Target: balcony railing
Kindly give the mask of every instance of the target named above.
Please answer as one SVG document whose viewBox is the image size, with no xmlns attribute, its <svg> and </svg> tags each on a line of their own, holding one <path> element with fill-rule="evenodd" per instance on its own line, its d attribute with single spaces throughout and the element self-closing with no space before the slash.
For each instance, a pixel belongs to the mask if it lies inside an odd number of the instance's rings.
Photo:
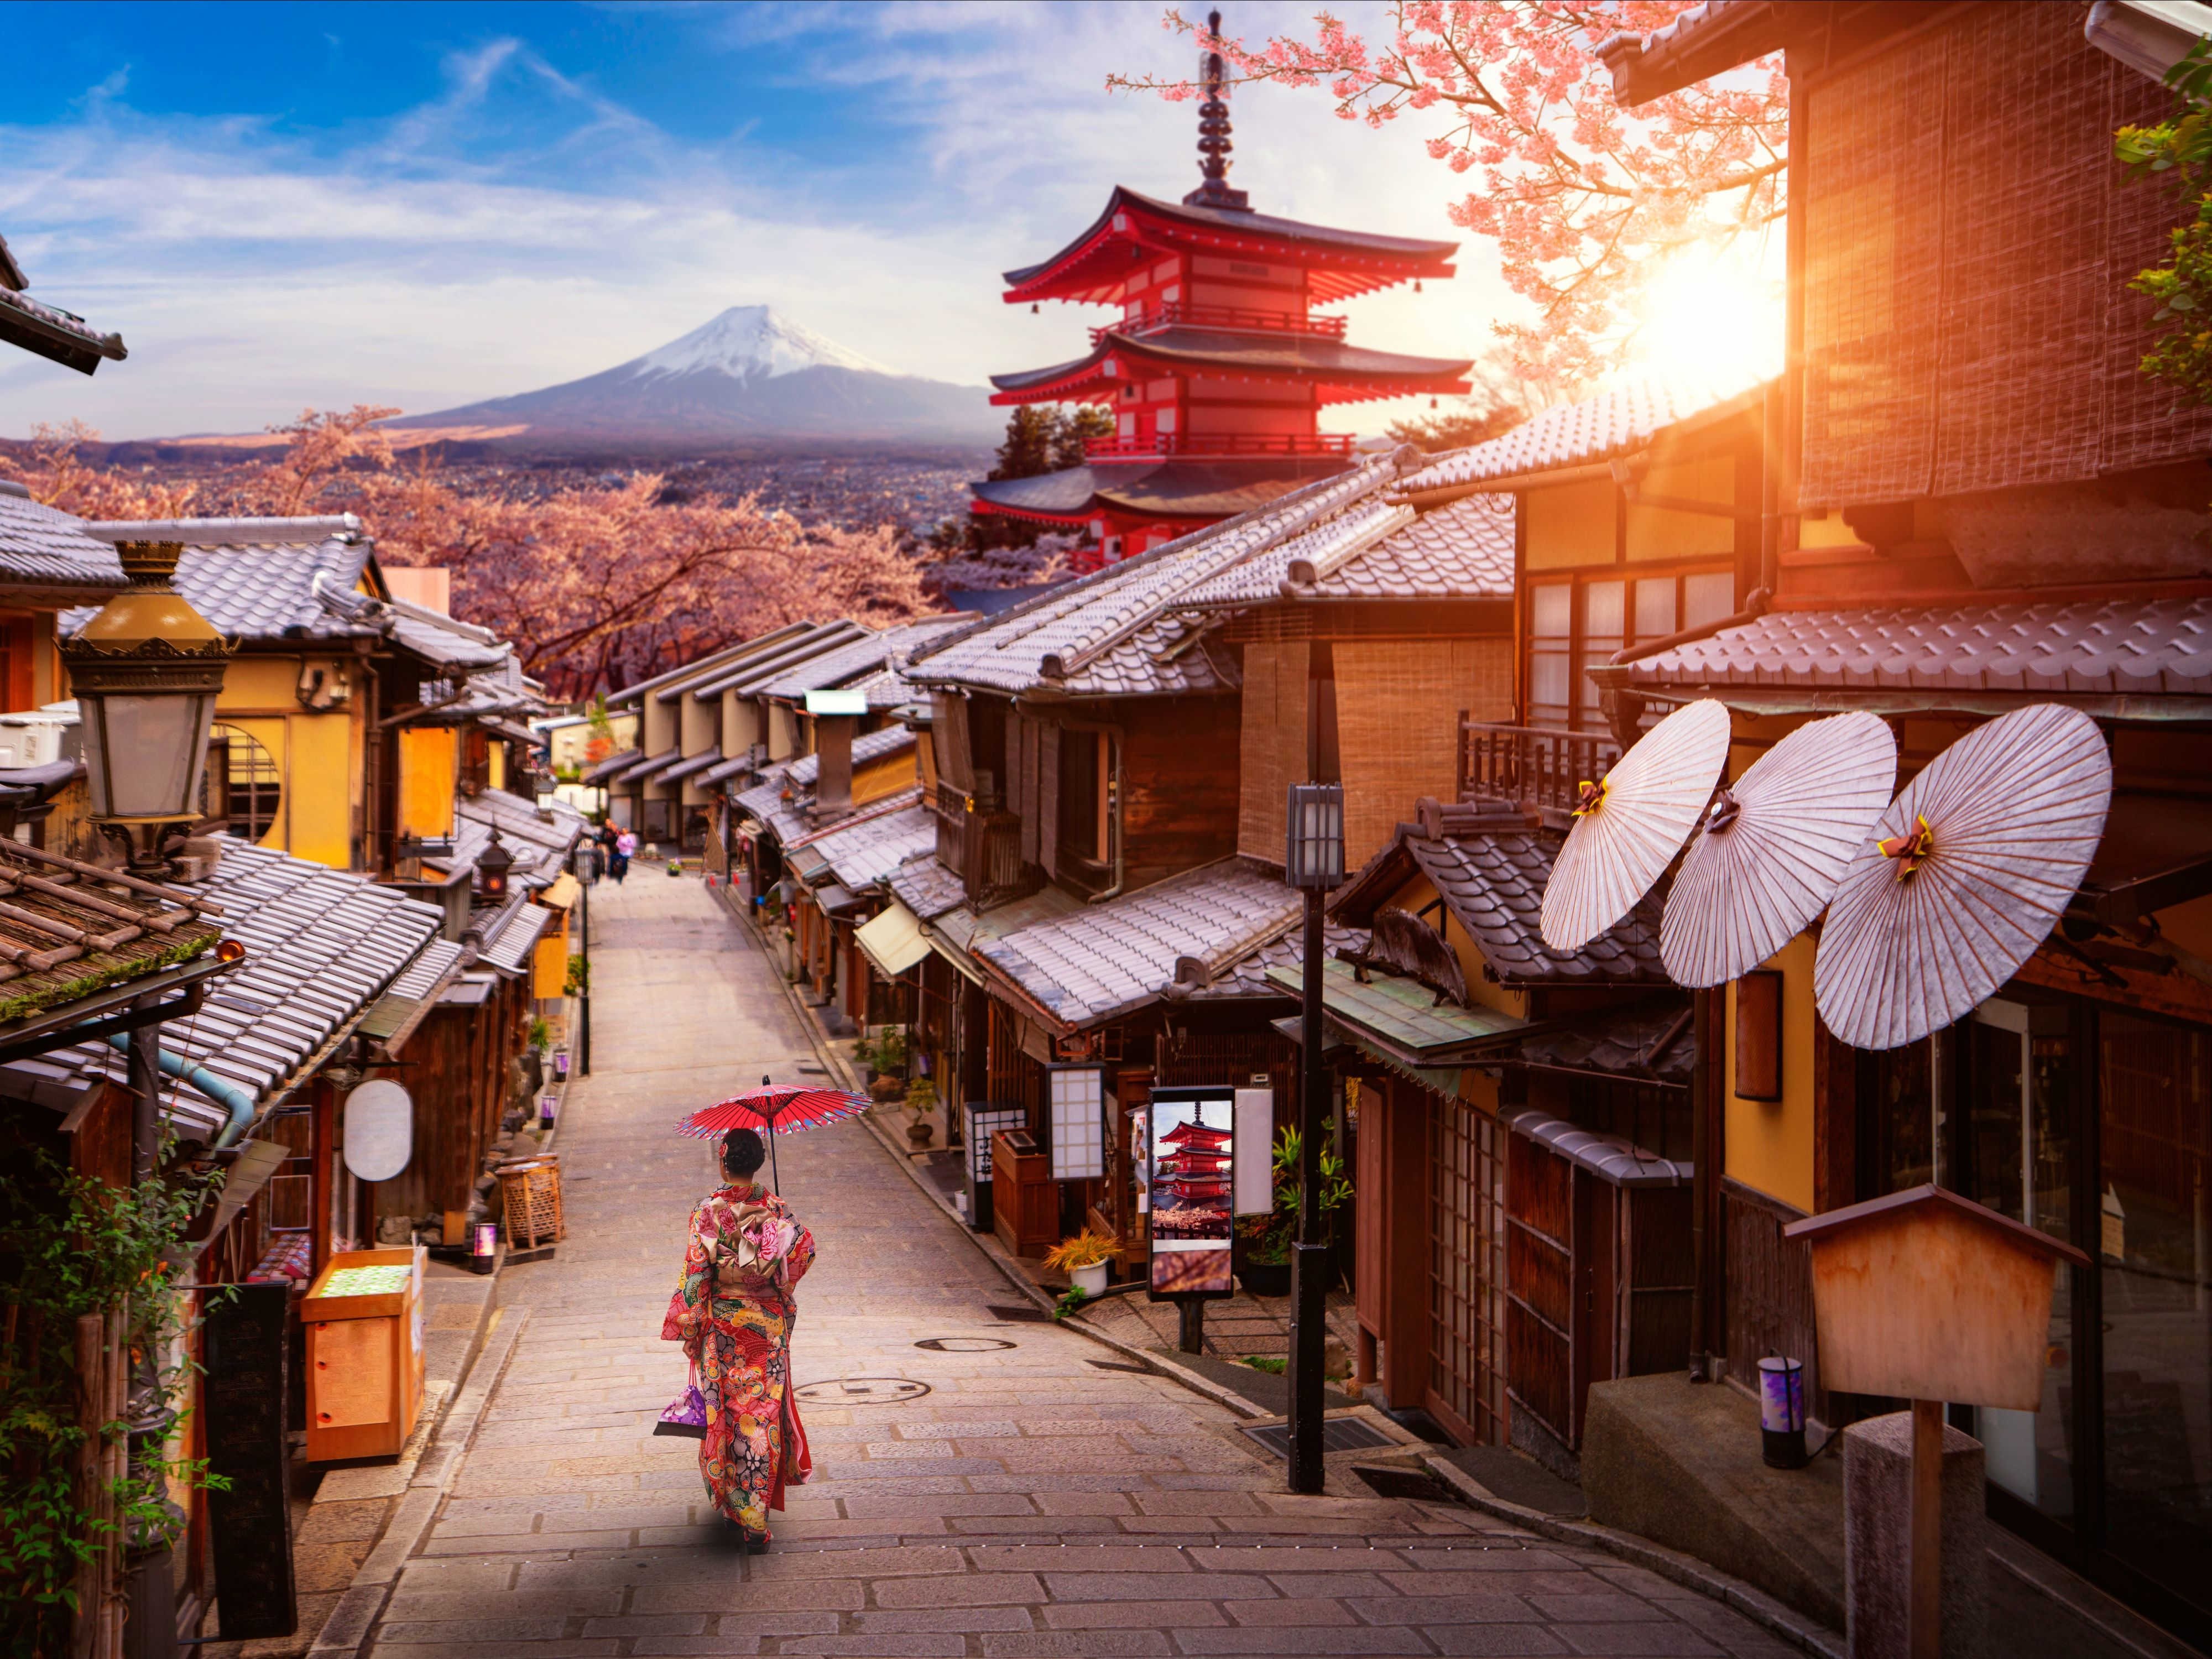
<svg viewBox="0 0 2212 1659">
<path fill-rule="evenodd" d="M 1561 830 L 1569 827 L 1583 781 L 1600 780 L 1621 756 L 1620 745 L 1608 734 L 1472 722 L 1462 714 L 1459 728 L 1458 786 L 1461 800 L 1504 799 L 1536 811 L 1546 823 Z"/>
<path fill-rule="evenodd" d="M 936 854 L 939 861 L 961 878 L 971 905 L 979 909 L 1035 890 L 1041 883 L 1041 872 L 1024 863 L 1020 854 L 1020 819 L 1018 814 L 1004 811 L 992 796 L 970 794 L 940 778 L 931 801 L 936 821 Z"/>
<path fill-rule="evenodd" d="M 1188 434 L 1167 433 L 1151 435 L 1116 435 L 1086 441 L 1085 459 L 1177 456 L 1312 455 L 1350 456 L 1358 440 L 1350 434 Z"/>
<path fill-rule="evenodd" d="M 1156 305 L 1135 317 L 1091 330 L 1091 340 L 1095 349 L 1110 332 L 1136 337 L 1157 329 L 1176 325 L 1296 334 L 1340 340 L 1346 336 L 1347 321 L 1345 317 L 1313 315 L 1302 312 L 1270 310 L 1237 307 L 1200 306 L 1173 301 Z"/>
</svg>

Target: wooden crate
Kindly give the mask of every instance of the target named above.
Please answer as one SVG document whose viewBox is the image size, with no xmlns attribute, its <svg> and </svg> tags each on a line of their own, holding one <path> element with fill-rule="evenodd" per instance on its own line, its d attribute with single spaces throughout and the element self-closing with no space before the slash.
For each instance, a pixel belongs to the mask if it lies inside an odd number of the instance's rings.
<svg viewBox="0 0 2212 1659">
<path fill-rule="evenodd" d="M 422 1294 L 427 1251 L 416 1247 L 334 1254 L 301 1302 L 301 1316 L 307 1337 L 307 1462 L 312 1463 L 397 1455 L 413 1431 L 420 1407 L 423 1380 Z M 351 1267 L 408 1265 L 413 1268 L 406 1288 L 390 1293 L 332 1297 L 325 1292 L 332 1276 Z"/>
<path fill-rule="evenodd" d="M 565 1235 L 557 1159 L 548 1156 L 498 1170 L 506 1237 L 510 1250 L 529 1249 L 560 1241 Z"/>
</svg>

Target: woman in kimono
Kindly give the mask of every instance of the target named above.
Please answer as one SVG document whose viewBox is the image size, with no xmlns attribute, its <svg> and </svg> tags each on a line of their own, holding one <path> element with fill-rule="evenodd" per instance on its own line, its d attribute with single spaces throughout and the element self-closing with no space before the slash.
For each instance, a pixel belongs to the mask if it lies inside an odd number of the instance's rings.
<svg viewBox="0 0 2212 1659">
<path fill-rule="evenodd" d="M 710 1500 L 750 1553 L 765 1553 L 769 1542 L 767 1511 L 783 1508 L 784 1488 L 807 1480 L 811 1462 L 789 1384 L 789 1342 L 795 1316 L 793 1288 L 814 1260 L 815 1241 L 781 1199 L 753 1179 L 765 1158 L 764 1145 L 756 1133 L 738 1128 L 722 1139 L 720 1160 L 726 1182 L 694 1208 L 683 1278 L 665 1315 L 661 1338 L 683 1342 L 705 1405 L 708 1425 L 699 1459 Z"/>
</svg>

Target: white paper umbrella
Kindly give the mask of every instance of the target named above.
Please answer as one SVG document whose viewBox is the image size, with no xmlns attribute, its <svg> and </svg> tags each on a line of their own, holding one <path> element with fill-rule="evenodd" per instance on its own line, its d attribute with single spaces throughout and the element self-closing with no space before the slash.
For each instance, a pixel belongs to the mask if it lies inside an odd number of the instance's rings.
<svg viewBox="0 0 2212 1659">
<path fill-rule="evenodd" d="M 1894 738 L 1882 720 L 1858 711 L 1814 721 L 1791 732 L 1720 794 L 1682 862 L 1667 902 L 1662 929 L 1662 958 L 1670 977 L 1685 988 L 1701 988 L 1725 983 L 1765 961 L 1820 913 L 1892 796 L 1897 765 Z"/>
<path fill-rule="evenodd" d="M 1870 842 L 1846 869 L 1831 905 L 1815 963 L 1815 999 L 1821 1018 L 1839 1039 L 1864 1049 L 1889 1049 L 1917 1041 L 1963 1017 L 2013 975 L 2050 933 L 2085 873 L 2100 841 L 2112 786 L 2109 753 L 2094 722 L 2076 710 L 2037 704 L 1978 726 L 1936 757 L 1879 818 Z"/>
<path fill-rule="evenodd" d="M 1629 750 L 1599 783 L 1586 786 L 1576 823 L 1559 853 L 1543 895 L 1540 927 L 1546 944 L 1558 951 L 1577 951 L 1620 921 L 1657 880 L 1705 809 L 1726 761 L 1730 733 L 1729 711 L 1717 700 L 1707 699 L 1680 708 L 1661 721 Z"/>
</svg>

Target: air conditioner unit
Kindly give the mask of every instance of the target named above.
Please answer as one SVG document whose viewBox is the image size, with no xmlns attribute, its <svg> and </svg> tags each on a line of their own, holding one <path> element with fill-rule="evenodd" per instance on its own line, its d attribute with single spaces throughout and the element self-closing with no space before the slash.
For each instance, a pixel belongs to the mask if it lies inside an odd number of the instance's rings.
<svg viewBox="0 0 2212 1659">
<path fill-rule="evenodd" d="M 74 744 L 77 716 L 72 703 L 66 714 L 43 710 L 0 714 L 0 770 L 19 769 L 51 764 L 76 753 Z"/>
</svg>

